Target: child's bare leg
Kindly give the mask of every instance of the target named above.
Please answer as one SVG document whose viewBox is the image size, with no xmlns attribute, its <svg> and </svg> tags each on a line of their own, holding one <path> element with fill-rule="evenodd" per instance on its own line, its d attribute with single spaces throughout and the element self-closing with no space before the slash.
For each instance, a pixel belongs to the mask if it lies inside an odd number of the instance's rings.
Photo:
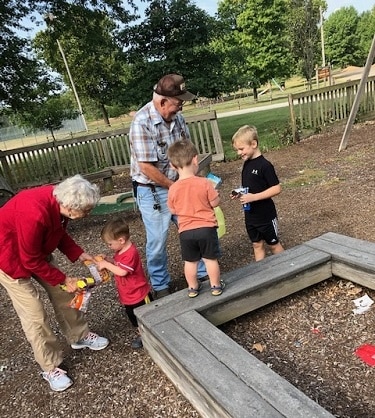
<svg viewBox="0 0 375 418">
<path fill-rule="evenodd" d="M 270 249 L 272 253 L 272 254 L 276 254 L 280 253 L 284 251 L 284 249 L 281 244 L 282 243 L 278 243 L 274 245 L 270 245 Z"/>
<path fill-rule="evenodd" d="M 189 289 L 198 289 L 198 281 L 197 276 L 198 264 L 198 260 L 197 262 L 193 262 L 185 261 L 184 264 L 184 270 L 185 276 L 188 286 Z"/>
<path fill-rule="evenodd" d="M 263 240 L 261 241 L 252 243 L 254 252 L 255 261 L 259 261 L 265 258 L 266 256 L 265 242 Z"/>
<path fill-rule="evenodd" d="M 203 259 L 204 262 L 206 267 L 207 273 L 209 277 L 211 287 L 216 286 L 220 286 L 220 269 L 219 265 L 218 260 L 208 259 Z"/>
</svg>

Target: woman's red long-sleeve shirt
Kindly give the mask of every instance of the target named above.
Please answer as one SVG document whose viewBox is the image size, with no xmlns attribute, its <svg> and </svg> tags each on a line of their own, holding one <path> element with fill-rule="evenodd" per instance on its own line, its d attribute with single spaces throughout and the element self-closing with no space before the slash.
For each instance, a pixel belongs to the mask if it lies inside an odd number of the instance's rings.
<svg viewBox="0 0 375 418">
<path fill-rule="evenodd" d="M 72 262 L 76 261 L 84 251 L 66 232 L 67 219 L 61 217 L 59 204 L 53 195 L 53 185 L 48 185 L 22 191 L 8 201 L 0 210 L 0 269 L 10 276 L 15 279 L 28 278 L 35 275 L 52 285 L 62 284 L 66 278 L 65 274 L 48 263 L 47 258 L 57 247 Z"/>
</svg>

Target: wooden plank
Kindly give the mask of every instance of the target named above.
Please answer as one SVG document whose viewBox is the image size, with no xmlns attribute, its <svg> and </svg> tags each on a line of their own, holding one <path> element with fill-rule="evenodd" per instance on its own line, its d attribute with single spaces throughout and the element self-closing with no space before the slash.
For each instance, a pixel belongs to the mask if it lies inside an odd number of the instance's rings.
<svg viewBox="0 0 375 418">
<path fill-rule="evenodd" d="M 344 263 L 356 268 L 370 273 L 375 271 L 375 243 L 370 242 L 349 237 L 339 234 L 330 232 L 306 242 L 305 245 L 330 253 L 334 261 Z"/>
<path fill-rule="evenodd" d="M 144 347 L 156 363 L 190 402 L 202 417 L 241 417 L 274 418 L 283 417 L 268 402 L 264 400 L 235 375 L 222 361 L 220 356 L 215 356 L 208 350 L 192 335 L 187 332 L 172 319 L 151 329 L 141 329 Z"/>
<path fill-rule="evenodd" d="M 331 265 L 330 261 L 312 269 L 307 269 L 302 273 L 294 275 L 290 275 L 287 280 L 283 279 L 276 281 L 270 280 L 264 283 L 264 286 L 257 289 L 249 289 L 236 298 L 231 298 L 226 300 L 222 303 L 219 302 L 211 306 L 206 309 L 202 309 L 200 312 L 206 319 L 215 325 L 220 325 L 245 314 L 267 305 L 306 288 L 319 283 L 332 277 Z"/>
<path fill-rule="evenodd" d="M 197 122 L 207 120 L 213 120 L 217 118 L 215 110 L 201 114 L 195 115 L 185 117 L 185 120 L 188 125 Z"/>
<path fill-rule="evenodd" d="M 0 176 L 0 207 L 4 205 L 14 194 L 14 192 L 13 190 L 5 179 L 4 177 Z"/>
<path fill-rule="evenodd" d="M 341 263 L 343 262 L 338 262 L 332 261 L 332 274 L 337 277 L 339 277 L 366 287 L 375 290 L 375 271 L 371 273 L 372 272 L 367 272 L 363 270 L 358 270 L 358 267 L 354 267 Z"/>
<path fill-rule="evenodd" d="M 330 275 L 330 255 L 324 252 L 301 245 L 260 261 L 235 270 L 222 276 L 227 285 L 225 290 L 220 299 L 212 297 L 209 291 L 209 282 L 204 283 L 199 297 L 192 300 L 186 296 L 186 289 L 158 300 L 154 303 L 137 308 L 137 315 L 140 322 L 146 321 L 152 326 L 165 321 L 174 316 L 176 312 L 183 313 L 193 309 L 199 312 L 204 311 L 211 315 L 220 318 L 220 312 L 213 312 L 218 310 L 218 304 L 223 305 L 233 299 L 240 301 L 244 296 L 262 289 L 275 286 L 280 282 L 286 281 L 290 276 L 294 277 L 308 270 L 312 271 L 317 267 L 325 265 L 317 277 L 313 276 L 312 280 L 317 281 L 321 280 L 322 275 Z"/>
<path fill-rule="evenodd" d="M 203 417 L 259 417 L 265 411 L 267 417 L 309 418 L 332 417 L 330 414 L 240 347 L 228 337 L 224 335 L 207 320 L 219 323 L 261 306 L 330 277 L 334 274 L 341 278 L 353 277 L 355 282 L 375 289 L 375 269 L 373 263 L 375 255 L 375 244 L 333 233 L 327 233 L 302 245 L 236 270 L 223 276 L 228 285 L 220 298 L 211 298 L 208 281 L 203 284 L 203 290 L 197 299 L 191 300 L 186 296 L 186 291 L 179 292 L 136 309 L 145 348 L 166 374 Z M 258 398 L 263 401 L 263 409 L 259 410 Z M 248 399 L 252 400 L 250 410 L 247 404 Z"/>
<path fill-rule="evenodd" d="M 98 180 L 103 179 L 104 189 L 105 193 L 106 192 L 113 190 L 114 186 L 112 175 L 113 173 L 111 169 L 105 169 L 98 172 L 85 174 L 83 177 L 92 182 Z"/>
<path fill-rule="evenodd" d="M 10 185 L 9 184 L 5 179 L 4 177 L 0 176 L 0 189 L 1 189 L 10 193 L 10 194 L 14 194 L 14 192 Z"/>
<path fill-rule="evenodd" d="M 209 171 L 210 167 L 210 163 L 212 162 L 212 154 L 210 153 L 206 154 L 200 154 L 198 157 L 198 162 L 199 166 L 198 168 L 198 172 L 205 171 Z"/>
<path fill-rule="evenodd" d="M 220 359 L 221 362 L 232 371 L 234 376 L 244 382 L 252 390 L 257 393 L 283 416 L 287 416 L 295 418 L 304 418 L 331 417 L 333 416 L 301 392 L 294 386 L 282 378 L 266 365 L 236 343 L 229 337 L 204 319 L 201 315 L 193 311 L 176 317 L 176 322 L 198 341 L 216 358 Z M 239 416 L 248 416 L 245 411 L 239 411 Z M 206 370 L 199 370 L 199 374 L 205 374 Z M 230 387 L 232 382 L 227 381 L 226 385 Z M 187 368 L 193 365 L 187 364 Z"/>
</svg>

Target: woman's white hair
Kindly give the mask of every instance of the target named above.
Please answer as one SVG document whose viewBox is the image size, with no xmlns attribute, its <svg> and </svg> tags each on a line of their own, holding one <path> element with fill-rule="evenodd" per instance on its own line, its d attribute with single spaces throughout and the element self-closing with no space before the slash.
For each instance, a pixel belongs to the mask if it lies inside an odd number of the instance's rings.
<svg viewBox="0 0 375 418">
<path fill-rule="evenodd" d="M 54 188 L 53 193 L 59 203 L 60 204 L 67 208 L 75 210 L 83 210 L 92 209 L 96 205 L 100 198 L 100 194 L 99 187 L 96 185 L 91 183 L 78 174 L 63 181 Z"/>
</svg>

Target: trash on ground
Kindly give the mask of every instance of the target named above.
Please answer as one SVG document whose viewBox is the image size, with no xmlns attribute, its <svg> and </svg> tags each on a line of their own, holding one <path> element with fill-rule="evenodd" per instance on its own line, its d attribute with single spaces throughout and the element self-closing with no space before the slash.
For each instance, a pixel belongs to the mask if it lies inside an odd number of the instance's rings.
<svg viewBox="0 0 375 418">
<path fill-rule="evenodd" d="M 264 345 L 263 345 L 260 343 L 255 343 L 254 345 L 253 343 L 252 349 L 254 349 L 259 352 L 261 353 L 263 352 L 265 348 Z"/>
<path fill-rule="evenodd" d="M 370 344 L 364 344 L 356 349 L 355 352 L 356 355 L 367 364 L 371 366 L 375 366 L 375 346 Z"/>
<path fill-rule="evenodd" d="M 357 299 L 353 300 L 353 304 L 354 303 L 356 307 L 353 311 L 354 314 L 362 314 L 370 309 L 371 305 L 375 302 L 366 294 L 365 295 Z"/>
</svg>

